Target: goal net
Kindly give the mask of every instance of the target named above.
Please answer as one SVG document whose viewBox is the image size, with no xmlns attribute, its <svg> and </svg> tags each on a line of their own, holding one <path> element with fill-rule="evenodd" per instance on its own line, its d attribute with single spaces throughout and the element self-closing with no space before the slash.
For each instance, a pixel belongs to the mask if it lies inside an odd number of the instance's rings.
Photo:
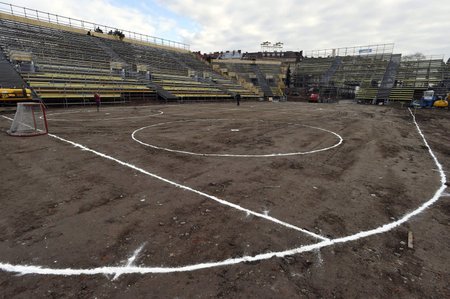
<svg viewBox="0 0 450 299">
<path fill-rule="evenodd" d="M 46 134 L 48 133 L 47 120 L 46 121 L 45 107 L 40 103 L 18 103 L 16 113 L 12 124 L 10 130 L 6 132 L 12 136 L 34 136 Z"/>
</svg>

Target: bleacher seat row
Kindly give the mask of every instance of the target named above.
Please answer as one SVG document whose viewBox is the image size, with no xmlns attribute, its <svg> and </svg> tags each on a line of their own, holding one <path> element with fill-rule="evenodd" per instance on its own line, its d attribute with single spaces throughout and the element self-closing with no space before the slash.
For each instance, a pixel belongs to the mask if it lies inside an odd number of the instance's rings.
<svg viewBox="0 0 450 299">
<path fill-rule="evenodd" d="M 439 86 L 444 85 L 446 73 L 449 73 L 449 68 L 442 59 L 426 58 L 410 60 L 401 58 L 401 54 L 394 54 L 384 53 L 377 54 L 313 58 L 305 58 L 295 66 L 294 77 L 295 86 L 308 89 L 314 88 L 323 91 L 332 88 L 336 90 L 358 90 L 355 97 L 360 100 L 389 100 L 408 101 L 414 98 L 420 98 L 424 90 L 431 88 L 439 91 L 440 95 L 446 94 L 448 88 Z"/>
<path fill-rule="evenodd" d="M 131 43 L 104 37 L 77 33 L 27 22 L 0 18 L 0 48 L 9 59 L 17 64 L 17 68 L 28 85 L 45 101 L 49 102 L 63 100 L 72 102 L 90 100 L 95 92 L 101 93 L 102 98 L 119 99 L 138 97 L 143 98 L 155 98 L 155 91 L 150 86 L 157 85 L 174 98 L 193 99 L 224 99 L 231 98 L 238 92 L 243 97 L 257 97 L 257 94 L 246 89 L 235 81 L 224 77 L 218 73 L 214 72 L 210 66 L 187 51 L 149 45 Z M 32 57 L 31 61 L 14 61 L 10 54 L 15 51 L 29 53 Z"/>
<path fill-rule="evenodd" d="M 36 95 L 47 102 L 56 102 L 63 101 L 73 103 L 92 100 L 94 92 L 100 93 L 103 99 L 125 101 L 135 99 L 153 99 L 157 97 L 169 100 L 209 100 L 231 99 L 235 94 L 240 94 L 242 98 L 275 97 L 284 95 L 286 70 L 290 66 L 294 86 L 307 89 L 320 89 L 329 93 L 338 90 L 355 94 L 357 99 L 376 99 L 407 100 L 417 96 L 429 87 L 438 88 L 442 95 L 448 90 L 450 83 L 449 67 L 441 59 L 401 60 L 400 55 L 391 53 L 296 59 L 295 63 L 291 62 L 248 60 L 213 60 L 211 65 L 189 51 L 128 40 L 123 41 L 110 36 L 93 32 L 88 34 L 65 27 L 52 25 L 44 22 L 0 14 L 0 52 L 11 62 L 23 79 L 23 85 L 28 85 Z M 12 80 L 2 79 L 0 71 L 0 85 Z M 2 86 L 21 88 L 25 86 Z"/>
</svg>

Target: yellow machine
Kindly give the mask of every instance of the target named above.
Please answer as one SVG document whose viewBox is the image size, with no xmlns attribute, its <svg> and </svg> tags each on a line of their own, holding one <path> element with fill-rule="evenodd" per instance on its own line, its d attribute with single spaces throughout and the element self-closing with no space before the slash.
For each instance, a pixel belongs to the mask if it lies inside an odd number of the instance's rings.
<svg viewBox="0 0 450 299">
<path fill-rule="evenodd" d="M 8 88 L 0 88 L 0 101 L 21 101 L 32 100 L 32 93 L 30 89 L 26 89 Z"/>
<path fill-rule="evenodd" d="M 447 99 L 442 99 L 442 98 L 435 101 L 433 105 L 434 107 L 441 108 L 447 108 L 449 106 L 450 94 L 450 93 L 449 93 L 446 98 Z"/>
</svg>

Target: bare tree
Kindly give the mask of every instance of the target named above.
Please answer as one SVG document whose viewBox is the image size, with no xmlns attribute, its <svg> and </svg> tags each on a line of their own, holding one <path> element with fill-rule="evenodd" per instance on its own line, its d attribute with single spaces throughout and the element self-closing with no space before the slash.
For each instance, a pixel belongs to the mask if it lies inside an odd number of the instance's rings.
<svg viewBox="0 0 450 299">
<path fill-rule="evenodd" d="M 426 57 L 423 53 L 417 52 L 415 53 L 410 55 L 406 55 L 402 56 L 402 59 L 405 60 L 422 60 L 426 59 Z"/>
</svg>

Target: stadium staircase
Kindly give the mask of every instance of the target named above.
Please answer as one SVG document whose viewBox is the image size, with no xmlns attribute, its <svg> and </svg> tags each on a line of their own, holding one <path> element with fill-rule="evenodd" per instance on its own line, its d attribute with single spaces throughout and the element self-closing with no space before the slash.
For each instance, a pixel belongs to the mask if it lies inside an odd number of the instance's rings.
<svg viewBox="0 0 450 299">
<path fill-rule="evenodd" d="M 220 100 L 231 99 L 232 91 L 229 89 L 239 90 L 243 89 L 243 95 L 255 96 L 237 84 L 232 83 L 213 71 L 212 67 L 197 59 L 192 53 L 143 45 L 137 45 L 114 40 L 105 40 L 104 42 L 108 45 L 128 64 L 141 67 L 144 66 L 150 74 L 151 82 L 146 82 L 147 85 L 155 89 L 160 97 L 168 101 L 181 100 L 197 101 Z M 210 74 L 211 80 L 204 79 L 203 77 L 206 73 Z M 231 83 L 226 86 L 221 84 L 223 82 Z M 220 80 L 213 80 L 216 78 Z"/>
<path fill-rule="evenodd" d="M 264 75 L 265 80 L 267 84 L 270 88 L 273 96 L 283 96 L 284 94 L 281 87 L 282 85 L 284 90 L 284 83 L 282 78 L 286 75 L 284 74 L 286 73 L 282 74 L 282 69 L 281 64 L 257 64 L 257 65 L 259 69 Z"/>
<path fill-rule="evenodd" d="M 197 74 L 198 75 L 199 75 L 198 73 L 199 71 L 203 71 L 203 69 L 189 66 L 185 61 L 183 58 L 185 57 L 185 56 L 179 53 L 175 53 L 171 51 L 167 51 L 168 56 L 169 56 L 180 65 L 184 68 L 188 70 L 196 70 Z"/>
<path fill-rule="evenodd" d="M 257 63 L 245 60 L 241 61 L 214 60 L 212 63 L 214 69 L 219 71 L 229 78 L 227 83 L 222 80 L 224 79 L 219 79 L 213 74 L 213 80 L 230 87 L 228 89 L 234 94 L 238 93 L 242 95 L 244 93 L 246 97 L 258 98 L 262 96 L 268 97 L 283 96 L 284 82 L 283 84 L 282 77 L 283 77 L 281 64 L 277 63 Z M 237 80 L 241 86 L 230 86 L 234 80 Z M 244 90 L 243 86 L 247 87 Z"/>
<path fill-rule="evenodd" d="M 259 86 L 265 97 L 272 97 L 274 96 L 273 92 L 271 88 L 267 82 L 265 76 L 256 64 L 252 64 L 251 67 L 253 72 L 256 76 L 258 81 Z"/>
<path fill-rule="evenodd" d="M 154 82 L 151 81 L 147 83 L 147 86 L 155 90 L 158 96 L 163 99 L 167 102 L 175 101 L 179 98 L 168 91 L 167 91 L 159 85 Z"/>
<path fill-rule="evenodd" d="M 152 76 L 152 81 L 162 87 L 164 90 L 169 92 L 180 100 L 202 101 L 213 100 L 219 100 L 230 99 L 231 97 L 226 93 L 211 84 L 206 83 L 202 82 L 197 79 L 185 76 L 166 74 L 161 73 L 157 74 L 153 73 Z"/>
<path fill-rule="evenodd" d="M 376 96 L 377 100 L 385 100 L 389 99 L 389 98 L 391 91 L 395 84 L 395 80 L 397 76 L 397 74 L 401 59 L 401 54 L 396 54 L 392 55 L 388 65 L 386 69 L 386 71 L 381 82 Z"/>
<path fill-rule="evenodd" d="M 125 60 L 122 59 L 112 48 L 108 46 L 102 41 L 104 39 L 97 37 L 91 36 L 87 37 L 89 38 L 99 47 L 106 53 L 111 57 L 112 61 L 119 62 L 120 62 L 127 66 L 128 68 L 128 65 Z"/>
<path fill-rule="evenodd" d="M 178 99 L 176 96 L 169 92 L 165 90 L 158 84 L 148 79 L 145 74 L 137 73 L 136 76 L 139 81 L 155 91 L 158 97 L 166 102 L 176 101 Z"/>
<path fill-rule="evenodd" d="M 20 74 L 20 73 L 10 62 L 4 52 L 0 46 L 0 87 L 7 88 L 22 88 L 24 87 L 30 89 L 31 91 L 32 100 L 37 101 L 41 101 L 40 96 L 30 86 L 24 79 Z M 22 64 L 18 67 L 23 70 L 30 70 L 33 68 L 28 64 Z"/>
<path fill-rule="evenodd" d="M 196 71 L 200 81 L 207 83 L 214 83 L 211 85 L 221 90 L 228 95 L 233 96 L 238 93 L 240 94 L 242 98 L 255 98 L 259 96 L 252 91 L 245 88 L 235 80 L 228 78 L 226 78 L 216 71 L 211 68 L 211 65 L 204 61 L 200 60 L 191 53 L 177 53 L 177 60 L 188 68 Z M 203 79 L 202 78 L 205 74 L 207 77 Z"/>
<path fill-rule="evenodd" d="M 233 96 L 237 94 L 240 94 L 242 98 L 246 98 L 250 99 L 253 98 L 257 98 L 259 97 L 258 93 L 245 88 L 239 84 L 230 79 L 226 79 L 220 76 L 213 75 L 212 82 L 216 83 L 218 88 L 220 88 L 229 94 Z"/>
<path fill-rule="evenodd" d="M 203 78 L 199 77 L 197 81 L 201 82 L 211 85 L 209 86 L 213 86 L 216 88 L 220 90 L 224 93 L 229 95 L 230 97 L 234 97 L 234 93 L 229 89 L 224 86 L 225 85 L 219 84 L 217 80 L 213 80 L 211 76 L 211 78 Z"/>
<path fill-rule="evenodd" d="M 23 86 L 27 86 L 27 84 L 9 61 L 4 53 L 2 48 L 0 46 L 0 84 L 2 88 L 22 88 Z"/>
<path fill-rule="evenodd" d="M 342 60 L 341 57 L 337 56 L 338 57 L 335 57 L 331 65 L 328 70 L 324 73 L 320 79 L 320 85 L 323 86 L 328 86 L 329 83 L 331 79 L 334 75 L 341 64 Z"/>
</svg>

